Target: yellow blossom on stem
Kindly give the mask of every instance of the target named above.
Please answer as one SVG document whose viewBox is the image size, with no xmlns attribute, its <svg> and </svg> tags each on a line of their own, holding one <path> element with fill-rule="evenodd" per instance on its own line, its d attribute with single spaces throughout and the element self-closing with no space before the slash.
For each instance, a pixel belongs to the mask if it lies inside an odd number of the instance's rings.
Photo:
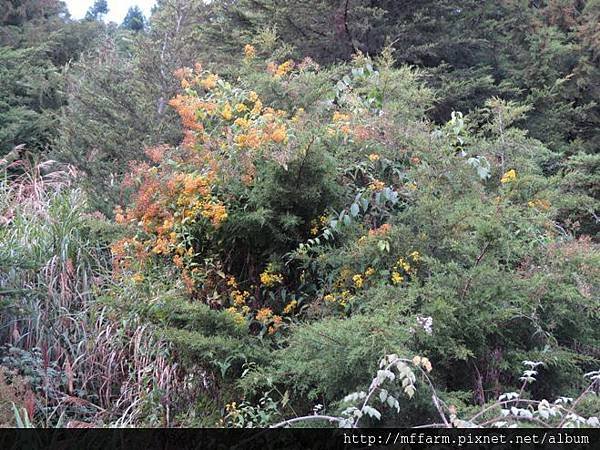
<svg viewBox="0 0 600 450">
<path fill-rule="evenodd" d="M 404 280 L 404 279 L 400 273 L 396 271 L 393 271 L 391 275 L 391 279 L 393 284 L 399 284 L 403 282 Z"/>
<path fill-rule="evenodd" d="M 231 107 L 229 103 L 226 103 L 222 111 L 221 112 L 221 116 L 226 120 L 231 120 L 233 116 Z"/>
<path fill-rule="evenodd" d="M 272 317 L 272 311 L 270 308 L 264 307 L 266 308 L 261 308 L 257 313 L 255 319 L 256 317 L 256 320 L 264 324 L 265 323 Z"/>
<path fill-rule="evenodd" d="M 251 109 L 251 114 L 256 116 L 260 114 L 262 110 L 262 103 L 258 98 L 255 102 L 255 103 L 252 110 Z"/>
<path fill-rule="evenodd" d="M 364 281 L 364 280 L 361 274 L 357 274 L 352 277 L 352 278 L 354 285 L 357 288 L 362 288 Z"/>
<path fill-rule="evenodd" d="M 281 77 L 285 75 L 292 70 L 294 66 L 294 62 L 292 60 L 288 60 L 277 67 L 274 75 L 277 77 Z"/>
<path fill-rule="evenodd" d="M 249 296 L 249 292 L 245 291 L 242 292 L 238 290 L 237 290 L 232 293 L 232 295 L 233 301 L 235 306 L 242 306 L 245 304 L 246 300 Z"/>
<path fill-rule="evenodd" d="M 216 85 L 217 80 L 217 76 L 213 74 L 209 74 L 207 77 L 200 81 L 200 83 L 205 90 L 209 90 L 213 89 Z"/>
<path fill-rule="evenodd" d="M 377 180 L 373 180 L 368 186 L 369 190 L 374 191 L 380 191 L 384 189 L 385 188 L 385 184 L 383 181 L 379 180 L 375 179 Z"/>
<path fill-rule="evenodd" d="M 273 273 L 271 267 L 268 265 L 267 269 L 260 274 L 260 280 L 262 284 L 266 287 L 270 287 L 274 286 L 283 282 L 283 277 L 281 274 Z"/>
<path fill-rule="evenodd" d="M 244 48 L 244 55 L 245 59 L 249 60 L 254 58 L 256 55 L 256 51 L 255 47 L 249 44 L 246 44 Z"/>
<path fill-rule="evenodd" d="M 144 275 L 140 273 L 137 273 L 133 275 L 131 279 L 132 279 L 132 281 L 136 283 L 140 283 L 144 281 Z"/>
<path fill-rule="evenodd" d="M 515 170 L 511 169 L 505 173 L 502 177 L 500 181 L 504 184 L 509 183 L 517 179 L 517 174 Z"/>
<path fill-rule="evenodd" d="M 421 256 L 419 252 L 418 251 L 414 251 L 408 255 L 410 256 L 410 257 L 413 261 L 418 262 L 421 258 Z"/>
<path fill-rule="evenodd" d="M 238 126 L 241 128 L 248 128 L 250 124 L 248 120 L 244 118 L 238 118 L 234 121 L 234 125 Z"/>
<path fill-rule="evenodd" d="M 409 263 L 402 258 L 400 258 L 397 263 L 396 266 L 401 268 L 406 272 L 410 271 L 411 267 Z"/>
<path fill-rule="evenodd" d="M 285 314 L 290 314 L 296 309 L 298 302 L 295 300 L 293 300 L 290 302 L 284 307 L 283 312 Z"/>
<path fill-rule="evenodd" d="M 284 126 L 279 126 L 272 132 L 271 137 L 271 138 L 274 142 L 279 143 L 286 141 L 288 136 L 286 130 Z"/>
<path fill-rule="evenodd" d="M 368 157 L 370 161 L 374 162 L 379 160 L 381 156 L 375 153 L 371 153 Z"/>
<path fill-rule="evenodd" d="M 349 121 L 350 119 L 350 115 L 348 114 L 341 113 L 337 111 L 336 110 L 333 114 L 332 122 L 342 122 Z"/>
</svg>

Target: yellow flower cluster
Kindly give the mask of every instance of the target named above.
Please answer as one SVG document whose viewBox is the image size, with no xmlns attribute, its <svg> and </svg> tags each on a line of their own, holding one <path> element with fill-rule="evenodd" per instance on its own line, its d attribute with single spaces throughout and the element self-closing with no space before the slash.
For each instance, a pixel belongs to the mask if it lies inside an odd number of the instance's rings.
<svg viewBox="0 0 600 450">
<path fill-rule="evenodd" d="M 364 280 L 362 276 L 363 275 L 357 274 L 352 277 L 352 278 L 354 285 L 357 289 L 363 288 Z"/>
<path fill-rule="evenodd" d="M 138 272 L 139 273 L 134 274 L 131 279 L 134 283 L 138 284 L 144 281 L 145 278 L 144 275 Z"/>
<path fill-rule="evenodd" d="M 288 315 L 294 312 L 297 307 L 298 303 L 297 300 L 293 300 L 290 302 L 284 307 L 283 312 L 284 314 Z"/>
<path fill-rule="evenodd" d="M 500 181 L 504 184 L 509 183 L 516 180 L 517 178 L 517 174 L 515 170 L 511 169 L 505 173 L 502 177 Z"/>
<path fill-rule="evenodd" d="M 342 290 L 339 294 L 333 294 L 331 293 L 324 296 L 323 298 L 326 302 L 331 303 L 335 303 L 342 307 L 346 307 L 348 303 L 352 298 L 350 291 L 346 290 Z"/>
<path fill-rule="evenodd" d="M 368 189 L 375 192 L 376 191 L 380 191 L 384 189 L 385 188 L 385 184 L 383 181 L 376 179 L 375 179 L 368 185 Z"/>
<path fill-rule="evenodd" d="M 279 284 L 283 283 L 283 276 L 275 272 L 274 271 L 270 263 L 265 270 L 260 274 L 260 280 L 262 285 L 266 287 L 272 287 Z"/>
<path fill-rule="evenodd" d="M 535 199 L 533 200 L 528 202 L 528 206 L 542 211 L 546 211 L 550 209 L 551 205 L 551 204 L 548 200 L 540 199 Z"/>
<path fill-rule="evenodd" d="M 270 308 L 265 307 L 260 309 L 257 313 L 255 317 L 258 322 L 265 323 L 273 316 L 273 312 L 272 312 L 271 308 Z"/>
<path fill-rule="evenodd" d="M 234 322 L 239 325 L 243 325 L 246 321 L 246 319 L 242 313 L 238 311 L 235 307 L 231 307 L 226 310 L 230 315 L 232 315 Z"/>
<path fill-rule="evenodd" d="M 333 125 L 330 126 L 327 131 L 331 135 L 336 135 L 336 133 L 340 132 L 345 135 L 351 134 L 351 129 L 350 125 L 351 115 L 346 113 L 335 111 L 332 118 Z"/>
<path fill-rule="evenodd" d="M 372 162 L 378 161 L 380 159 L 380 155 L 375 153 L 372 153 L 368 155 L 368 159 Z"/>
<path fill-rule="evenodd" d="M 414 251 L 410 253 L 409 256 L 414 262 L 418 262 L 421 260 L 421 256 L 419 252 L 418 251 Z"/>
<path fill-rule="evenodd" d="M 249 44 L 246 44 L 244 47 L 244 56 L 246 60 L 250 60 L 253 59 L 256 55 L 256 51 L 255 47 Z"/>
<path fill-rule="evenodd" d="M 236 412 L 238 411 L 237 404 L 236 402 L 230 402 L 232 403 L 227 403 L 225 406 L 226 411 L 231 414 L 231 413 Z"/>
<path fill-rule="evenodd" d="M 201 86 L 207 91 L 212 90 L 211 94 L 205 98 L 192 91 L 176 97 L 169 103 L 178 111 L 184 125 L 184 146 L 194 147 L 197 142 L 206 143 L 212 135 L 204 130 L 204 126 L 212 128 L 225 126 L 225 130 L 219 130 L 218 136 L 230 135 L 229 131 L 233 132 L 233 141 L 237 148 L 256 150 L 265 144 L 282 144 L 288 142 L 289 134 L 286 119 L 286 112 L 264 107 L 257 93 L 253 91 L 245 92 L 236 91 L 232 92 L 227 82 L 219 82 L 216 75 L 203 71 L 196 73 L 190 69 L 177 71 L 185 87 L 192 87 L 196 84 Z M 293 69 L 293 61 L 288 61 L 274 68 L 274 74 L 282 75 Z M 246 173 L 242 174 L 243 179 L 250 181 L 253 177 L 253 166 L 248 164 Z M 243 51 L 247 57 L 253 57 L 256 49 L 248 44 Z M 230 140 L 220 139 L 218 146 L 222 151 L 228 149 Z M 208 121 L 204 119 L 216 117 L 226 122 Z"/>
<path fill-rule="evenodd" d="M 175 178 L 183 185 L 176 202 L 177 206 L 182 209 L 176 211 L 174 217 L 181 217 L 190 223 L 194 223 L 196 218 L 200 215 L 210 220 L 213 226 L 218 227 L 227 219 L 228 215 L 224 205 L 214 201 L 209 198 L 210 192 L 210 188 L 208 180 L 202 176 L 191 174 L 182 174 Z M 166 221 L 162 228 L 164 231 L 172 228 L 172 221 L 168 227 Z"/>
<path fill-rule="evenodd" d="M 292 70 L 293 70 L 295 64 L 292 60 L 288 60 L 276 67 L 274 74 L 275 77 L 282 77 L 287 74 Z"/>
<path fill-rule="evenodd" d="M 411 271 L 411 267 L 409 263 L 402 258 L 400 258 L 394 267 L 396 268 L 400 268 L 406 272 L 408 272 L 407 273 Z"/>
<path fill-rule="evenodd" d="M 205 78 L 200 81 L 201 86 L 206 90 L 211 90 L 215 88 L 217 84 L 218 77 L 216 75 L 212 74 L 208 74 Z"/>
<path fill-rule="evenodd" d="M 221 115 L 228 121 L 232 120 L 237 129 L 233 129 L 234 133 L 234 142 L 240 148 L 257 149 L 264 144 L 273 143 L 278 144 L 287 143 L 289 135 L 288 130 L 282 119 L 286 114 L 284 111 L 277 111 L 271 108 L 264 108 L 256 93 L 252 91 L 248 95 L 247 101 L 250 105 L 242 102 L 238 103 L 234 108 L 236 116 L 228 109 L 225 110 L 226 115 Z"/>
<path fill-rule="evenodd" d="M 248 291 L 244 291 L 236 290 L 232 292 L 231 293 L 231 297 L 235 306 L 240 307 L 246 304 L 246 300 L 249 298 L 250 294 Z"/>
<path fill-rule="evenodd" d="M 311 219 L 310 226 L 310 235 L 315 236 L 319 234 L 320 229 L 324 227 L 328 224 L 329 220 L 327 216 L 323 215 L 319 217 L 312 220 Z"/>
<path fill-rule="evenodd" d="M 233 306 L 229 307 L 226 311 L 233 316 L 235 322 L 240 325 L 244 324 L 246 322 L 246 318 L 250 312 L 250 308 L 245 304 L 250 295 L 248 291 L 238 289 L 238 285 L 234 276 L 228 276 L 226 283 L 227 286 L 233 289 L 230 293 L 231 301 L 232 299 Z"/>
<path fill-rule="evenodd" d="M 288 137 L 286 129 L 284 125 L 279 125 L 272 131 L 271 135 L 271 139 L 276 143 L 281 143 L 287 141 Z"/>
<path fill-rule="evenodd" d="M 201 64 L 197 63 L 194 69 L 190 68 L 185 68 L 179 69 L 174 72 L 175 77 L 181 81 L 181 85 L 185 90 L 195 85 L 200 85 L 204 90 L 209 91 L 213 89 L 217 86 L 218 76 L 209 72 L 203 70 Z"/>
<path fill-rule="evenodd" d="M 274 334 L 283 324 L 283 319 L 278 315 L 274 315 L 272 309 L 267 307 L 263 307 L 256 314 L 255 319 L 264 326 L 269 325 L 267 330 L 270 335 Z"/>
<path fill-rule="evenodd" d="M 394 285 L 402 283 L 404 280 L 404 279 L 400 273 L 396 271 L 392 271 L 391 278 L 391 280 Z"/>
<path fill-rule="evenodd" d="M 344 308 L 353 297 L 351 293 L 364 288 L 369 281 L 369 278 L 373 277 L 376 273 L 375 268 L 369 266 L 363 273 L 355 273 L 348 267 L 343 267 L 333 284 L 334 291 L 327 294 L 323 297 L 326 302 L 332 303 L 336 303 Z"/>
<path fill-rule="evenodd" d="M 415 366 L 420 367 L 421 367 L 427 371 L 428 373 L 432 371 L 432 365 L 429 359 L 425 357 L 417 356 L 415 356 L 412 361 Z"/>
<path fill-rule="evenodd" d="M 404 282 L 406 276 L 414 276 L 416 273 L 416 269 L 408 260 L 400 257 L 393 267 L 391 274 L 391 280 L 392 284 L 396 285 L 400 284 Z M 410 253 L 408 258 L 415 264 L 421 260 L 421 256 L 418 251 L 414 251 Z"/>
<path fill-rule="evenodd" d="M 217 228 L 224 222 L 227 220 L 228 216 L 225 206 L 221 204 L 212 202 L 204 205 L 201 215 L 210 220 L 214 227 Z"/>
<path fill-rule="evenodd" d="M 342 113 L 336 110 L 333 114 L 332 120 L 334 123 L 343 122 L 349 122 L 351 118 L 351 116 L 350 115 L 346 113 Z"/>
<path fill-rule="evenodd" d="M 227 101 L 223 107 L 221 114 L 222 118 L 228 121 L 232 119 L 233 115 L 232 109 L 230 104 Z"/>
</svg>

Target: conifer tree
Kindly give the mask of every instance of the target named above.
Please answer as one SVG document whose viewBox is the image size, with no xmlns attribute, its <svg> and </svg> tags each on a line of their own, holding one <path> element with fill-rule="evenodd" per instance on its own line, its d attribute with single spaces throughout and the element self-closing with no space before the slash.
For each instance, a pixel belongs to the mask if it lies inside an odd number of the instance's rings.
<svg viewBox="0 0 600 450">
<path fill-rule="evenodd" d="M 140 8 L 136 5 L 137 6 L 130 7 L 121 25 L 124 28 L 136 32 L 140 31 L 144 29 L 146 20 Z"/>
<path fill-rule="evenodd" d="M 89 8 L 86 14 L 85 19 L 89 21 L 97 20 L 101 20 L 109 11 L 108 7 L 107 0 L 95 0 L 94 4 Z"/>
</svg>

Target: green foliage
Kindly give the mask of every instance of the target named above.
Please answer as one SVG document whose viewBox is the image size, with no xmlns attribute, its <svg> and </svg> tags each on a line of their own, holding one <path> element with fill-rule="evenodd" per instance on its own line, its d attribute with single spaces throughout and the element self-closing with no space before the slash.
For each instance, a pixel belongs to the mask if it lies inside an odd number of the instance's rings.
<svg viewBox="0 0 600 450">
<path fill-rule="evenodd" d="M 46 146 L 51 139 L 56 122 L 50 110 L 58 108 L 62 102 L 57 91 L 60 85 L 60 78 L 51 62 L 46 59 L 44 49 L 29 48 L 23 49 L 12 49 L 8 47 L 0 47 L 0 95 L 2 99 L 0 106 L 0 152 L 4 155 L 16 145 L 25 144 L 30 147 L 38 148 Z"/>
<path fill-rule="evenodd" d="M 42 2 L 5 0 L 1 2 L 3 11 L 0 33 L 0 155 L 4 155 L 19 145 L 26 145 L 32 152 L 39 153 L 48 149 L 56 135 L 56 113 L 64 104 L 62 68 L 71 61 L 78 59 L 81 53 L 91 46 L 95 36 L 103 30 L 101 25 L 72 23 L 65 18 L 64 5 L 60 2 L 52 0 Z"/>
<path fill-rule="evenodd" d="M 399 326 L 403 318 L 385 311 L 368 315 L 357 315 L 345 320 L 337 318 L 324 319 L 309 325 L 299 326 L 291 330 L 287 347 L 273 354 L 274 361 L 272 374 L 280 383 L 287 383 L 288 388 L 296 395 L 304 397 L 308 400 L 317 400 L 329 403 L 340 397 L 349 390 L 366 383 L 370 372 L 376 369 L 381 354 L 392 351 L 403 352 L 409 336 L 406 329 Z M 361 366 L 364 370 L 356 371 Z"/>
<path fill-rule="evenodd" d="M 377 426 L 409 426 L 440 422 L 452 426 L 497 425 L 597 426 L 598 403 L 591 394 L 598 382 L 600 255 L 598 244 L 599 0 L 534 2 L 424 1 L 159 1 L 147 23 L 138 8 L 131 8 L 121 27 L 102 23 L 108 3 L 96 0 L 84 21 L 72 21 L 59 1 L 4 1 L 0 21 L 0 274 L 0 423 L 27 426 L 78 426 L 78 421 L 104 426 Z M 71 165 L 27 164 L 22 159 L 33 152 Z"/>
<path fill-rule="evenodd" d="M 123 28 L 128 29 L 135 32 L 138 32 L 144 29 L 146 20 L 140 8 L 137 5 L 133 7 L 130 7 L 121 25 Z"/>
<path fill-rule="evenodd" d="M 313 140 L 300 144 L 304 149 L 298 158 L 284 167 L 272 162 L 266 162 L 259 167 L 256 176 L 257 182 L 249 189 L 244 189 L 240 195 L 242 202 L 232 206 L 229 218 L 223 229 L 224 254 L 233 254 L 232 267 L 240 267 L 244 264 L 259 265 L 261 261 L 276 257 L 296 248 L 298 244 L 308 237 L 311 220 L 325 213 L 326 209 L 336 205 L 340 190 L 336 182 L 334 162 L 323 146 Z"/>
<path fill-rule="evenodd" d="M 169 388 L 177 374 L 165 359 L 169 347 L 134 317 L 119 313 L 98 301 L 97 295 L 107 281 L 104 277 L 109 265 L 104 236 L 110 235 L 110 227 L 103 216 L 86 214 L 86 199 L 81 190 L 73 189 L 68 171 L 51 170 L 51 163 L 33 166 L 17 161 L 12 166 L 22 174 L 18 178 L 4 179 L 0 182 L 0 216 L 4 219 L 0 228 L 0 339 L 3 343 L 0 353 L 2 367 L 20 374 L 30 387 L 24 398 L 14 400 L 19 408 L 26 407 L 26 416 L 34 423 L 46 426 L 65 426 L 67 419 L 124 425 L 142 421 L 149 425 L 158 425 L 164 418 L 164 413 L 153 418 L 143 413 L 152 395 Z M 156 381 L 160 371 L 166 383 Z M 154 409 L 162 407 L 158 397 Z M 7 400 L 15 397 L 8 391 Z"/>
<path fill-rule="evenodd" d="M 99 49 L 73 66 L 68 75 L 67 106 L 63 109 L 59 123 L 59 135 L 55 143 L 54 157 L 73 165 L 84 174 L 82 179 L 94 208 L 110 215 L 116 202 L 121 198 L 120 181 L 128 169 L 128 162 L 145 159 L 144 148 L 158 141 L 173 139 L 168 135 L 174 131 L 168 124 L 169 116 L 158 115 L 152 87 L 140 81 L 135 64 L 120 52 L 115 41 L 109 38 Z"/>
<path fill-rule="evenodd" d="M 93 5 L 89 8 L 86 14 L 85 19 L 89 21 L 98 20 L 102 20 L 103 16 L 107 14 L 109 10 L 107 0 L 95 0 Z"/>
</svg>

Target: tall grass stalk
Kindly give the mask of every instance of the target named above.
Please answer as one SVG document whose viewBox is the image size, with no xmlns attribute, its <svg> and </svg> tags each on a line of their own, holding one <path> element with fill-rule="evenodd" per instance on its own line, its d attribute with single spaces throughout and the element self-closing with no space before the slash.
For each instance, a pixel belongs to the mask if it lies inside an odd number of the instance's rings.
<svg viewBox="0 0 600 450">
<path fill-rule="evenodd" d="M 74 172 L 68 167 L 56 168 L 57 164 L 51 161 L 39 164 L 17 161 L 7 169 L 22 175 L 9 177 L 6 172 L 0 182 L 0 356 L 3 365 L 17 370 L 27 377 L 36 398 L 36 420 L 43 426 L 56 426 L 69 419 L 74 423 L 88 422 L 126 426 L 143 419 L 142 413 L 153 392 L 172 392 L 178 376 L 176 366 L 170 363 L 167 346 L 154 338 L 152 331 L 133 317 L 119 317 L 97 300 L 107 284 L 110 259 L 106 247 L 90 228 L 90 221 L 102 221 L 102 217 L 88 213 L 84 192 L 73 186 Z M 167 413 L 161 420 L 169 420 Z"/>
</svg>

